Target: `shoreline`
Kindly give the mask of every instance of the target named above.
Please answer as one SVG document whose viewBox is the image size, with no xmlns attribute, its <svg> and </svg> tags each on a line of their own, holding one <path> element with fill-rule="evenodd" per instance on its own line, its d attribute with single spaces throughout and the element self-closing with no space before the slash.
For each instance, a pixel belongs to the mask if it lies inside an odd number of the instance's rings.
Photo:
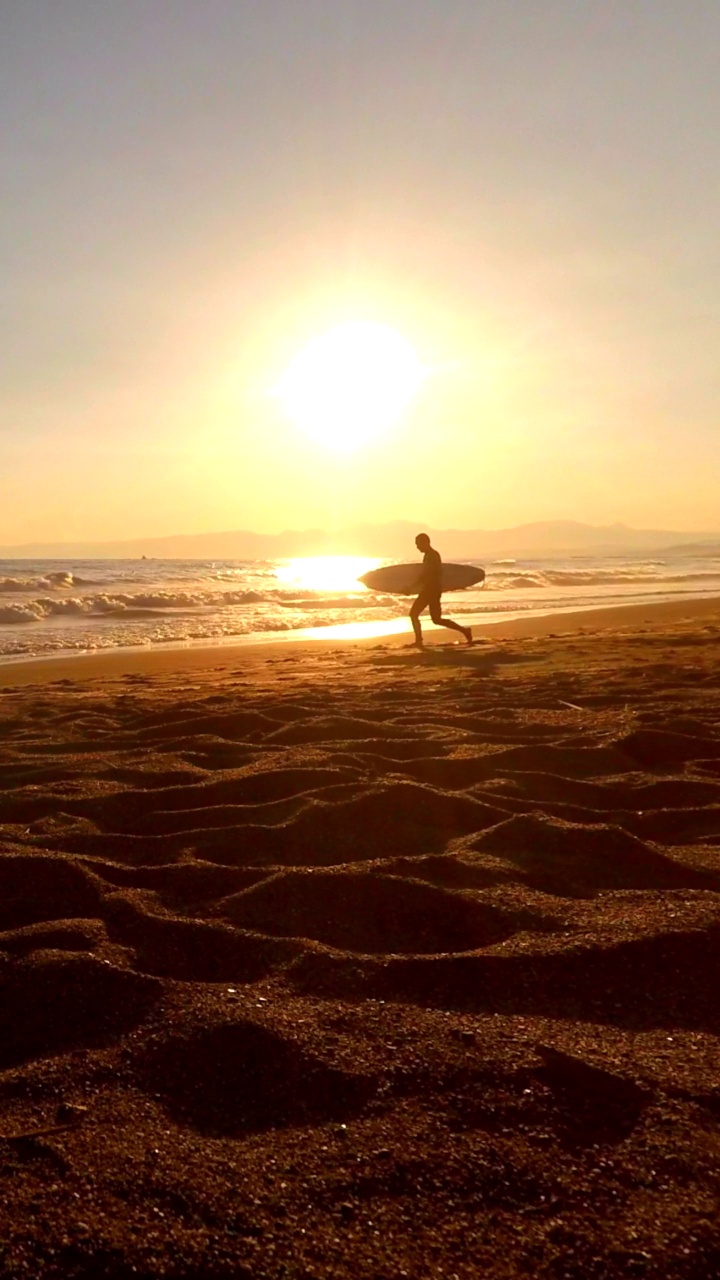
<svg viewBox="0 0 720 1280">
<path fill-rule="evenodd" d="M 16 659 L 0 664 L 0 690 L 62 680 L 75 682 L 140 674 L 167 675 L 241 663 L 254 663 L 279 649 L 296 653 L 320 653 L 343 646 L 351 650 L 381 645 L 401 648 L 412 644 L 409 622 L 407 629 L 353 637 L 347 634 L 353 624 L 343 625 L 344 635 L 324 635 L 296 637 L 291 632 L 262 640 L 252 639 L 193 645 L 119 649 L 90 653 L 66 653 Z M 515 617 L 509 620 L 503 617 L 472 625 L 476 643 L 471 651 L 484 652 L 487 642 L 538 638 L 574 632 L 606 631 L 644 625 L 660 627 L 676 623 L 693 623 L 720 616 L 720 596 L 649 603 L 639 603 Z M 446 634 L 445 629 L 423 623 L 427 650 L 446 645 L 439 637 Z"/>
</svg>

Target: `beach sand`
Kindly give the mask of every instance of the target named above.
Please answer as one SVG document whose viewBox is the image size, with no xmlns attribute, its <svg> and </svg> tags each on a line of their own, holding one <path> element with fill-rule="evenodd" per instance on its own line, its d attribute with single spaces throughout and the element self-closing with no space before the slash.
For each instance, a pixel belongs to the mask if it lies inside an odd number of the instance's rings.
<svg viewBox="0 0 720 1280">
<path fill-rule="evenodd" d="M 434 631 L 423 654 L 389 640 L 127 654 L 0 668 L 0 1274 L 4 1277 L 452 1277 L 692 1280 L 720 1275 L 720 601 L 692 601 L 501 624 L 471 650 Z"/>
</svg>

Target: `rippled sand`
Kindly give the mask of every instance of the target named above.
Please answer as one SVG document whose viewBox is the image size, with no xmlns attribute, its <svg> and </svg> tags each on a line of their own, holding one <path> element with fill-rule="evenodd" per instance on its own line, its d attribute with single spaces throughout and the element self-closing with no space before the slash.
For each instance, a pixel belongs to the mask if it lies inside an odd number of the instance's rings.
<svg viewBox="0 0 720 1280">
<path fill-rule="evenodd" d="M 504 626 L 471 650 L 436 642 L 422 655 L 395 643 L 140 655 L 3 669 L 0 690 L 0 1067 L 1 1273 L 8 1276 L 487 1277 L 707 1277 L 720 1273 L 717 1201 L 720 1178 L 720 601 Z"/>
</svg>

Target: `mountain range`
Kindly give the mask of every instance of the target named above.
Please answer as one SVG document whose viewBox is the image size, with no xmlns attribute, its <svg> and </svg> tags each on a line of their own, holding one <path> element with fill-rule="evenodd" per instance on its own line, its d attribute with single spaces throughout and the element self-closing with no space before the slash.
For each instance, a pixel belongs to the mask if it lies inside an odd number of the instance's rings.
<svg viewBox="0 0 720 1280">
<path fill-rule="evenodd" d="M 364 524 L 333 532 L 315 529 L 267 534 L 241 530 L 98 542 L 61 542 L 0 546 L 0 559 L 186 558 L 207 560 L 262 559 L 339 554 L 415 558 L 414 537 L 418 531 L 426 531 L 445 558 L 484 559 L 503 557 L 531 558 L 550 555 L 616 555 L 690 551 L 699 555 L 720 554 L 720 532 L 684 532 L 632 528 L 623 524 L 595 526 L 573 521 L 543 521 L 497 530 L 434 529 L 421 522 L 400 521 L 382 524 Z"/>
</svg>

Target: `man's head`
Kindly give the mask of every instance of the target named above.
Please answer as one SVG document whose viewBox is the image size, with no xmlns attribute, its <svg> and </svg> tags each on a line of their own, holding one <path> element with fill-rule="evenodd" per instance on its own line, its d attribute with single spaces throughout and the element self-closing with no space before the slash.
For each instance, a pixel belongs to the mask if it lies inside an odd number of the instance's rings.
<svg viewBox="0 0 720 1280">
<path fill-rule="evenodd" d="M 421 552 L 425 552 L 430 548 L 431 544 L 429 536 L 425 533 L 419 533 L 415 539 L 415 545 Z"/>
</svg>

